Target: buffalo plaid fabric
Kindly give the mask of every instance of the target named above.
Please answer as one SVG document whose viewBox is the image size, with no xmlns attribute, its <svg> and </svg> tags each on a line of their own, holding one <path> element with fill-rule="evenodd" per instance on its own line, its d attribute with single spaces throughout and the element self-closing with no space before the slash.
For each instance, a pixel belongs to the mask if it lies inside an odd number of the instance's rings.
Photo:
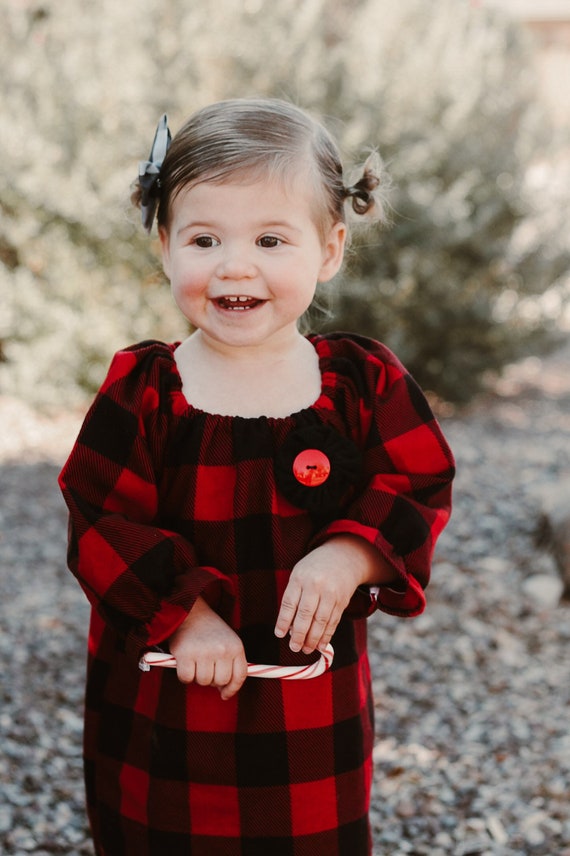
<svg viewBox="0 0 570 856">
<path fill-rule="evenodd" d="M 362 856 L 370 852 L 369 808 L 373 719 L 370 671 L 366 651 L 366 617 L 377 609 L 406 617 L 422 612 L 434 542 L 448 519 L 454 460 L 421 392 L 394 356 L 381 344 L 358 337 L 338 334 L 310 338 L 319 356 L 323 383 L 320 397 L 312 407 L 286 418 L 243 418 L 212 415 L 192 408 L 184 399 L 174 357 L 175 346 L 149 341 L 117 353 L 59 479 L 70 513 L 69 564 L 92 604 L 85 717 L 85 771 L 88 809 L 97 853 L 112 856 Z M 272 634 L 280 602 L 291 568 L 311 548 L 338 533 L 353 533 L 373 544 L 399 573 L 398 585 L 357 591 L 334 636 L 335 659 L 331 671 L 307 682 L 249 679 L 234 699 L 222 701 L 216 688 L 180 684 L 173 670 L 139 671 L 137 664 L 143 650 L 166 643 L 201 594 L 242 637 L 249 662 L 291 664 L 308 662 Z M 291 433 L 324 425 L 356 444 L 362 454 L 362 480 L 326 514 L 293 505 L 276 487 L 274 460 Z"/>
</svg>

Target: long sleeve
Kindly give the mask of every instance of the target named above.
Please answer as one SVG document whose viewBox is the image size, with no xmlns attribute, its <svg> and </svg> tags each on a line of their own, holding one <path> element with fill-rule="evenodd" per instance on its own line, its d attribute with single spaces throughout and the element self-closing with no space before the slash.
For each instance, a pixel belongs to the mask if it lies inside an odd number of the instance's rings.
<svg viewBox="0 0 570 856">
<path fill-rule="evenodd" d="M 199 595 L 217 596 L 221 586 L 232 595 L 231 582 L 216 568 L 199 566 L 192 544 L 179 534 L 161 526 L 159 519 L 159 477 L 167 430 L 162 397 L 168 394 L 167 371 L 161 363 L 159 343 L 144 343 L 136 348 L 119 352 L 113 360 L 109 373 L 87 415 L 77 441 L 59 477 L 60 486 L 70 514 L 68 558 L 69 566 L 102 619 L 125 641 L 127 649 L 137 656 L 141 649 L 160 643 L 170 636 L 184 619 Z"/>
<path fill-rule="evenodd" d="M 413 616 L 422 612 L 425 606 L 424 590 L 429 581 L 432 557 L 437 539 L 449 519 L 451 507 L 451 483 L 455 473 L 453 456 L 423 393 L 395 356 L 381 344 L 353 337 L 362 369 L 358 422 L 360 435 L 357 439 L 363 452 L 364 486 L 340 518 L 333 521 L 317 535 L 314 544 L 318 544 L 337 534 L 352 534 L 363 538 L 374 546 L 398 573 L 398 580 L 390 586 L 380 586 L 373 597 L 373 606 L 394 615 Z M 360 595 L 361 612 L 369 608 L 370 600 Z M 358 593 L 352 606 L 358 609 Z"/>
</svg>

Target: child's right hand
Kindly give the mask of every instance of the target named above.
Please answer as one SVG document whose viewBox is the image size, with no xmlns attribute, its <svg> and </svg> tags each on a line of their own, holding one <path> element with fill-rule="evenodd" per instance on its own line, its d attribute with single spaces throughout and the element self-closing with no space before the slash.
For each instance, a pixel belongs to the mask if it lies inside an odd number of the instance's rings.
<svg viewBox="0 0 570 856">
<path fill-rule="evenodd" d="M 195 682 L 203 686 L 213 686 L 219 688 L 222 699 L 229 699 L 240 689 L 247 675 L 247 663 L 243 646 L 239 637 L 200 596 L 187 617 L 170 639 L 170 651 L 176 658 L 178 679 L 185 684 Z"/>
</svg>

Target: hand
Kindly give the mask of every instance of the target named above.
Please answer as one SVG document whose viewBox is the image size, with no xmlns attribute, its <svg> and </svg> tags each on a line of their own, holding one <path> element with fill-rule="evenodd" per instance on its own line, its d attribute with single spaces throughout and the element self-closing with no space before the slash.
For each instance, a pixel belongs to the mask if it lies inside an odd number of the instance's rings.
<svg viewBox="0 0 570 856">
<path fill-rule="evenodd" d="M 316 648 L 322 649 L 331 640 L 342 615 L 359 583 L 353 567 L 347 566 L 335 552 L 330 550 L 331 542 L 321 546 L 308 554 L 295 565 L 283 596 L 280 611 L 276 622 L 275 633 L 278 637 L 283 637 L 290 631 L 290 649 L 296 652 L 301 650 L 306 654 L 312 653 Z"/>
<path fill-rule="evenodd" d="M 176 657 L 178 678 L 183 683 L 195 682 L 202 686 L 213 686 L 219 688 L 222 699 L 226 700 L 232 697 L 241 687 L 247 675 L 247 663 L 243 646 L 239 637 L 200 596 L 185 620 L 170 639 L 170 651 Z"/>
<path fill-rule="evenodd" d="M 290 633 L 290 649 L 296 652 L 302 650 L 306 655 L 317 649 L 322 650 L 330 641 L 345 610 L 358 586 L 367 583 L 389 582 L 397 578 L 396 572 L 369 543 L 356 536 L 339 535 L 326 542 L 301 559 L 294 567 L 285 590 L 275 628 L 275 635 L 281 638 Z"/>
</svg>

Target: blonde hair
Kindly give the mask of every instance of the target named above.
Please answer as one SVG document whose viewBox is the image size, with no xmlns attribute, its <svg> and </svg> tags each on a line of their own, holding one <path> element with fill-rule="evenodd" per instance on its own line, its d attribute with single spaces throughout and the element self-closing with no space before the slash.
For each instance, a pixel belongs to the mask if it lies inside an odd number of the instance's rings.
<svg viewBox="0 0 570 856">
<path fill-rule="evenodd" d="M 167 152 L 150 193 L 158 202 L 158 226 L 169 229 L 172 200 L 186 187 L 205 181 L 221 182 L 238 173 L 259 177 L 265 175 L 285 179 L 298 170 L 301 163 L 308 166 L 313 178 L 316 197 L 315 219 L 321 238 L 335 222 L 346 222 L 345 203 L 350 200 L 353 213 L 361 219 L 385 221 L 382 162 L 376 153 L 367 159 L 358 179 L 349 186 L 345 186 L 341 156 L 337 144 L 324 125 L 299 108 L 281 99 L 226 99 L 195 112 L 175 136 Z M 138 183 L 132 196 L 133 202 L 140 207 L 142 191 Z"/>
</svg>

